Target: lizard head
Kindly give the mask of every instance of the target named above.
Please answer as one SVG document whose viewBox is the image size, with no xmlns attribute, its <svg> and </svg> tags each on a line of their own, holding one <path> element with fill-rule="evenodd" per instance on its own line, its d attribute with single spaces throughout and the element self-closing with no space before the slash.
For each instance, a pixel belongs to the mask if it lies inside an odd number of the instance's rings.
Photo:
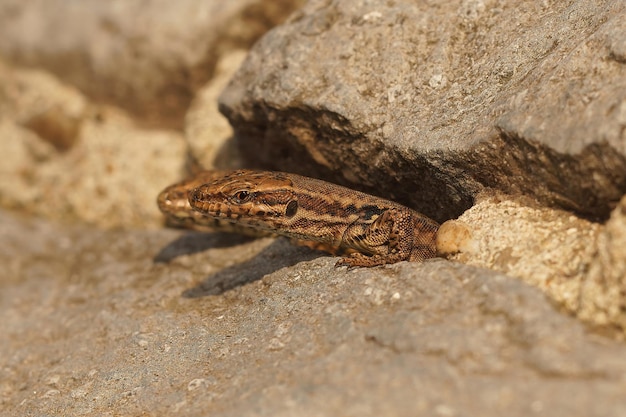
<svg viewBox="0 0 626 417">
<path fill-rule="evenodd" d="M 189 203 L 193 209 L 207 216 L 244 224 L 260 229 L 273 230 L 277 224 L 284 224 L 294 217 L 298 209 L 298 200 L 291 181 L 286 175 L 276 172 L 261 172 L 246 170 L 236 170 L 196 188 L 189 193 Z"/>
<path fill-rule="evenodd" d="M 189 192 L 201 185 L 221 176 L 221 171 L 203 171 L 191 177 L 167 187 L 158 195 L 157 202 L 160 211 L 166 215 L 168 224 L 176 226 L 189 226 L 196 222 L 204 216 L 197 212 L 192 210 L 188 200 Z"/>
</svg>

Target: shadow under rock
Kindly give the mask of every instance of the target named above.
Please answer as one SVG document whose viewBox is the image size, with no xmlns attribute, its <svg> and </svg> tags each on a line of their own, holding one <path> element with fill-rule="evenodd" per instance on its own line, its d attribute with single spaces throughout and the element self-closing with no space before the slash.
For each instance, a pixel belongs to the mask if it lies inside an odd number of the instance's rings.
<svg viewBox="0 0 626 417">
<path fill-rule="evenodd" d="M 300 262 L 311 260 L 328 254 L 324 252 L 293 245 L 285 238 L 279 238 L 248 261 L 225 268 L 209 276 L 200 284 L 193 288 L 186 290 L 181 294 L 185 298 L 198 298 L 213 295 L 219 295 L 231 289 L 260 279 L 266 275 L 288 266 L 294 265 Z"/>
<path fill-rule="evenodd" d="M 180 256 L 198 253 L 213 248 L 217 248 L 232 247 L 252 241 L 255 238 L 232 233 L 221 233 L 217 232 L 213 233 L 189 232 L 170 243 L 159 252 L 152 260 L 156 263 L 166 263 Z"/>
</svg>

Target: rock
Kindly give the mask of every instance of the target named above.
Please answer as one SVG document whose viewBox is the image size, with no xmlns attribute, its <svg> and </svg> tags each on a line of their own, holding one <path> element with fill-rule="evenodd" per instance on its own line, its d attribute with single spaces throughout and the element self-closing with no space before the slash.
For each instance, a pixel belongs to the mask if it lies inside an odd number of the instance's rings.
<svg viewBox="0 0 626 417">
<path fill-rule="evenodd" d="M 264 2 L 256 0 L 218 1 L 181 0 L 174 3 L 162 0 L 143 1 L 138 3 L 121 0 L 102 2 L 95 0 L 68 2 L 61 0 L 37 0 L 26 2 L 19 0 L 6 0 L 0 6 L 0 54 L 13 63 L 45 68 L 97 100 L 120 106 L 154 125 L 181 127 L 184 114 L 196 90 L 211 78 L 216 64 L 224 52 L 237 48 L 247 48 L 267 30 L 282 20 L 302 3 L 298 0 L 287 0 Z"/>
<path fill-rule="evenodd" d="M 581 287 L 586 279 L 597 247 L 596 241 L 602 229 L 600 225 L 578 218 L 570 213 L 530 204 L 528 200 L 513 200 L 495 195 L 486 195 L 460 217 L 459 221 L 468 225 L 471 230 L 462 243 L 458 244 L 463 250 L 449 258 L 467 264 L 487 268 L 520 278 L 543 291 L 556 302 L 572 313 L 578 312 L 580 308 Z"/>
<path fill-rule="evenodd" d="M 238 241 L 219 234 L 182 234 L 172 231 L 102 231 L 81 226 L 62 227 L 46 221 L 19 218 L 0 211 L 0 301 L 3 341 L 0 345 L 0 413 L 18 415 L 65 413 L 69 415 L 129 414 L 163 414 L 232 416 L 239 415 L 446 415 L 523 416 L 549 409 L 552 416 L 623 415 L 626 411 L 625 389 L 626 363 L 623 344 L 596 337 L 575 320 L 557 311 L 540 292 L 519 281 L 494 272 L 438 259 L 417 265 L 405 262 L 375 269 L 334 269 L 334 259 L 326 257 L 310 260 L 311 251 L 291 246 L 284 240 Z M 228 275 L 224 284 L 238 280 L 234 286 L 203 292 Z"/>
<path fill-rule="evenodd" d="M 0 205 L 24 212 L 70 222 L 82 221 L 103 227 L 121 227 L 154 226 L 162 223 L 162 216 L 158 210 L 155 201 L 160 190 L 180 177 L 184 167 L 185 145 L 182 134 L 171 131 L 159 131 L 140 128 L 123 113 L 115 109 L 92 105 L 81 93 L 41 71 L 16 70 L 1 65 L 0 74 L 5 81 L 0 88 L 0 107 L 3 111 L 0 120 L 0 152 L 4 161 L 0 166 Z"/>
<path fill-rule="evenodd" d="M 0 86 L 0 120 L 5 121 L 11 121 L 33 132 L 42 139 L 61 151 L 71 148 L 77 141 L 83 120 L 89 114 L 89 103 L 79 91 L 61 83 L 45 72 L 32 70 L 25 70 L 17 71 L 0 60 L 0 72 L 3 82 Z"/>
<path fill-rule="evenodd" d="M 621 330 L 626 331 L 626 202 L 626 195 L 621 201 L 617 208 L 613 211 L 610 219 L 598 237 L 597 250 L 592 259 L 587 278 L 582 288 L 581 299 L 580 318 L 602 325 L 618 326 Z"/>
<path fill-rule="evenodd" d="M 242 166 L 238 150 L 235 143 L 232 139 L 233 131 L 227 120 L 218 110 L 218 97 L 244 59 L 247 52 L 242 50 L 237 50 L 223 57 L 218 64 L 214 78 L 199 90 L 186 116 L 185 123 L 185 137 L 189 147 L 189 152 L 194 162 L 200 167 L 207 168 L 234 169 Z"/>
<path fill-rule="evenodd" d="M 221 107 L 235 129 L 246 164 L 330 178 L 336 182 L 349 183 L 408 204 L 441 222 L 458 216 L 472 205 L 475 197 L 485 188 L 532 196 L 545 205 L 567 209 L 591 218 L 606 218 L 613 204 L 626 192 L 626 140 L 624 126 L 626 103 L 626 67 L 622 56 L 626 3 L 617 0 L 558 2 L 528 2 L 505 5 L 479 1 L 455 1 L 433 7 L 428 3 L 349 0 L 331 3 L 313 0 L 257 43 L 221 98 Z"/>
<path fill-rule="evenodd" d="M 613 212 L 610 220 L 603 226 L 578 218 L 570 213 L 533 205 L 527 200 L 512 200 L 500 195 L 487 194 L 480 197 L 476 205 L 467 211 L 457 220 L 448 221 L 441 226 L 437 239 L 439 253 L 461 263 L 492 269 L 523 280 L 529 284 L 539 288 L 564 309 L 595 326 L 611 332 L 622 340 L 626 331 L 626 256 L 624 250 L 626 246 L 626 196 Z"/>
</svg>

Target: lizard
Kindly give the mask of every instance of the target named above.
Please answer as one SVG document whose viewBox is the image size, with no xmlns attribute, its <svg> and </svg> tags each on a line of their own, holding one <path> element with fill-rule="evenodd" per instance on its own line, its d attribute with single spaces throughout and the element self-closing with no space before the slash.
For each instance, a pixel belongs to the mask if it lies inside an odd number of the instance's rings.
<svg viewBox="0 0 626 417">
<path fill-rule="evenodd" d="M 236 170 L 221 173 L 214 178 L 188 192 L 188 201 L 192 209 L 205 216 L 258 230 L 303 240 L 320 242 L 335 248 L 351 250 L 352 254 L 339 260 L 335 266 L 360 267 L 369 267 L 405 261 L 420 261 L 436 256 L 436 235 L 440 224 L 428 217 L 398 203 L 317 179 L 289 173 L 269 171 Z"/>
<path fill-rule="evenodd" d="M 241 234 L 252 237 L 258 237 L 275 236 L 275 233 L 255 229 L 219 218 L 215 218 L 201 213 L 192 209 L 188 197 L 189 192 L 203 184 L 220 179 L 231 171 L 203 170 L 177 183 L 172 184 L 159 193 L 157 200 L 157 204 L 160 210 L 166 217 L 166 224 L 175 227 L 181 227 L 203 232 L 212 232 L 217 231 Z M 291 239 L 292 243 L 299 246 L 305 246 L 311 249 L 324 251 L 335 255 L 349 253 L 349 251 L 341 250 L 319 242 L 296 239 Z"/>
</svg>

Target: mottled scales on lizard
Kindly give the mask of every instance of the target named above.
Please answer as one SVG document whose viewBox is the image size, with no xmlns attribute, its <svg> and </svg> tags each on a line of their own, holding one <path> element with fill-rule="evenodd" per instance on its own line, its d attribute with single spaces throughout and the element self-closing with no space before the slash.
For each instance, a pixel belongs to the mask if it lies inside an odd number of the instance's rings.
<svg viewBox="0 0 626 417">
<path fill-rule="evenodd" d="M 160 210 L 166 217 L 166 223 L 171 226 L 182 227 L 203 232 L 219 232 L 236 233 L 254 237 L 276 236 L 276 232 L 255 229 L 243 224 L 235 223 L 227 219 L 212 217 L 193 210 L 189 202 L 189 193 L 203 184 L 222 178 L 232 171 L 205 170 L 199 172 L 192 176 L 165 188 L 157 198 L 157 204 Z M 336 255 L 346 255 L 352 251 L 332 247 L 321 242 L 298 239 L 291 239 L 292 243 L 299 246 L 304 246 L 314 250 L 324 251 Z"/>
<path fill-rule="evenodd" d="M 333 247 L 357 251 L 350 256 L 342 258 L 336 265 L 350 267 L 363 266 L 367 267 L 403 261 L 419 261 L 436 256 L 435 239 L 439 224 L 433 220 L 413 210 L 394 202 L 323 181 L 288 173 L 244 170 L 238 170 L 220 174 L 189 192 L 189 203 L 192 208 L 203 215 L 253 229 L 282 235 L 297 239 L 320 242 Z"/>
</svg>

